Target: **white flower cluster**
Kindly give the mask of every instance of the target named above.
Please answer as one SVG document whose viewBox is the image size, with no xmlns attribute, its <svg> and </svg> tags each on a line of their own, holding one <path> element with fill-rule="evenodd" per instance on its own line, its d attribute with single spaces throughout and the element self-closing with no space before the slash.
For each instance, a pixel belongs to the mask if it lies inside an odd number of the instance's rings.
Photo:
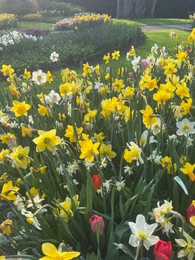
<svg viewBox="0 0 195 260">
<path fill-rule="evenodd" d="M 41 10 L 40 13 L 42 14 L 49 15 L 47 14 L 52 15 L 60 15 L 65 13 L 65 10 L 54 10 L 44 9 L 46 10 Z"/>
<path fill-rule="evenodd" d="M 16 31 L 11 31 L 13 32 L 10 32 L 1 36 L 0 39 L 0 51 L 4 50 L 4 48 L 11 45 L 18 44 L 22 41 L 20 40 L 26 39 L 34 41 L 34 42 L 37 41 L 38 38 L 36 36 L 28 35 L 25 33 L 20 32 Z"/>
</svg>

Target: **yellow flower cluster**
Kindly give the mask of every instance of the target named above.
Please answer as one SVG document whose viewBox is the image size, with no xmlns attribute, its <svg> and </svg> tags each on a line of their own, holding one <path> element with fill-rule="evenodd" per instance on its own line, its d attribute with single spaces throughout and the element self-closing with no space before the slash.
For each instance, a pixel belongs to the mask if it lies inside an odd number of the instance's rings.
<svg viewBox="0 0 195 260">
<path fill-rule="evenodd" d="M 1 13 L 0 16 L 0 29 L 4 29 L 13 28 L 17 26 L 17 18 L 15 14 Z"/>
<path fill-rule="evenodd" d="M 106 14 L 100 14 L 91 13 L 87 14 L 75 15 L 74 17 L 70 19 L 70 24 L 72 25 L 76 24 L 85 23 L 101 21 L 105 22 L 110 20 L 112 18 Z"/>
<path fill-rule="evenodd" d="M 132 214 L 131 210 L 138 208 L 143 211 L 146 207 L 153 207 L 159 197 L 167 196 L 174 200 L 173 186 L 176 190 L 182 188 L 187 195 L 195 183 L 194 137 L 195 133 L 194 95 L 194 51 L 192 42 L 195 33 L 193 29 L 190 35 L 190 41 L 187 47 L 183 45 L 178 45 L 177 53 L 169 55 L 164 47 L 160 48 L 156 45 L 152 47 L 150 55 L 144 59 L 138 56 L 132 45 L 127 55 L 128 65 L 125 67 L 120 64 L 120 51 L 115 50 L 106 54 L 103 59 L 109 67 L 105 68 L 99 65 L 91 66 L 87 61 L 84 65 L 81 75 L 67 68 L 62 70 L 60 74 L 60 83 L 50 72 L 46 74 L 41 70 L 30 72 L 26 68 L 21 76 L 17 77 L 11 65 L 3 65 L 1 71 L 2 75 L 7 78 L 6 86 L 1 88 L 0 100 L 2 109 L 0 113 L 0 166 L 1 176 L 0 202 L 7 203 L 17 217 L 12 221 L 1 220 L 1 231 L 11 236 L 14 231 L 18 235 L 30 232 L 29 241 L 32 234 L 39 236 L 40 241 L 52 241 L 57 245 L 62 239 L 73 248 L 78 248 L 83 250 L 81 244 L 87 244 L 87 248 L 92 248 L 89 224 L 89 219 L 94 212 L 101 212 L 101 217 L 115 213 L 112 218 L 115 223 L 120 223 Z M 66 259 L 64 250 L 58 250 L 53 244 L 45 243 L 42 250 L 45 255 L 42 259 L 53 258 Z M 107 224 L 108 217 L 105 221 L 105 229 Z M 3 229 L 7 222 L 7 229 Z"/>
</svg>

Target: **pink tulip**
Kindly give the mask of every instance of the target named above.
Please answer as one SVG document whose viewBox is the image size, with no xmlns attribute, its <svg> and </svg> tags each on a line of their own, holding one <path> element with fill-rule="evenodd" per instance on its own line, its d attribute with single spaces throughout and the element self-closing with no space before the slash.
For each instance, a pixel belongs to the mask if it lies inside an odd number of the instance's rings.
<svg viewBox="0 0 195 260">
<path fill-rule="evenodd" d="M 91 229 L 95 234 L 97 231 L 99 235 L 102 235 L 104 230 L 105 225 L 102 216 L 94 215 L 89 219 L 89 223 L 91 227 Z"/>
</svg>

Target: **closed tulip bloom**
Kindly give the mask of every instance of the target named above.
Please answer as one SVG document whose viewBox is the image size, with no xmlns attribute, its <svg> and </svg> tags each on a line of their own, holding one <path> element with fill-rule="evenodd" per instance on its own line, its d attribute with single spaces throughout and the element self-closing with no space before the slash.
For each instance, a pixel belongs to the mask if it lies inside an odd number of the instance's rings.
<svg viewBox="0 0 195 260">
<path fill-rule="evenodd" d="M 159 240 L 156 244 L 153 252 L 155 256 L 155 260 L 170 260 L 170 258 L 172 251 L 172 245 L 170 241 L 168 242 L 161 240 Z"/>
<path fill-rule="evenodd" d="M 94 215 L 89 219 L 89 223 L 91 227 L 91 229 L 95 234 L 97 231 L 99 235 L 102 235 L 104 230 L 105 225 L 102 216 Z"/>
</svg>

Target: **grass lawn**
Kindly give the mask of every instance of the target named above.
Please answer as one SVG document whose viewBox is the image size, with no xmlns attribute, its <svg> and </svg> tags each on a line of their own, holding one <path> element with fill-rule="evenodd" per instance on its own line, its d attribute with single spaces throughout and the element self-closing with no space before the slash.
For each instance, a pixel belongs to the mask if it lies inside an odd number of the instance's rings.
<svg viewBox="0 0 195 260">
<path fill-rule="evenodd" d="M 159 47 L 166 46 L 167 50 L 171 51 L 170 52 L 170 53 L 174 53 L 175 51 L 175 47 L 176 43 L 174 39 L 172 39 L 169 37 L 169 33 L 173 31 L 179 36 L 179 43 L 183 42 L 187 42 L 187 38 L 189 34 L 189 32 L 188 31 L 180 30 L 157 30 L 153 31 L 149 31 L 145 32 L 145 34 L 147 38 L 144 44 L 138 47 L 137 50 L 137 54 L 144 57 L 148 55 L 150 52 L 151 47 L 156 43 Z"/>
<path fill-rule="evenodd" d="M 187 24 L 191 24 L 190 19 L 183 19 L 165 18 L 146 18 L 144 19 L 129 20 L 125 19 L 113 19 L 117 21 L 117 22 L 126 23 L 137 23 L 141 26 L 145 26 L 146 25 L 150 26 L 161 25 L 172 25 Z"/>
<path fill-rule="evenodd" d="M 53 28 L 55 24 L 43 22 L 33 22 L 23 21 L 19 21 L 18 25 L 18 29 L 36 29 L 49 30 L 53 30 Z"/>
<path fill-rule="evenodd" d="M 187 38 L 189 34 L 189 32 L 188 31 L 180 30 L 156 30 L 154 31 L 149 31 L 145 32 L 146 37 L 146 41 L 142 44 L 139 46 L 135 47 L 135 51 L 136 49 L 137 56 L 141 56 L 141 58 L 146 58 L 151 52 L 151 48 L 155 43 L 160 47 L 161 47 L 165 46 L 167 50 L 169 53 L 174 55 L 176 43 L 174 39 L 169 38 L 169 33 L 173 31 L 179 36 L 179 43 L 183 42 L 187 42 Z M 130 63 L 126 60 L 126 54 L 128 50 L 125 50 L 121 51 L 120 61 L 122 66 L 130 67 Z M 109 65 L 105 63 L 102 59 L 104 57 L 100 57 L 98 58 L 92 62 L 89 61 L 89 64 L 92 65 L 100 64 L 101 68 L 103 69 L 108 67 Z M 79 73 L 83 72 L 82 71 L 82 67 L 78 67 L 76 68 L 72 68 L 74 69 Z M 115 65 L 115 63 L 118 67 L 118 62 L 113 61 L 110 63 L 114 69 Z M 132 46 L 129 46 L 129 50 L 130 48 Z"/>
<path fill-rule="evenodd" d="M 167 25 L 184 24 L 189 24 L 190 22 L 190 20 L 188 19 L 182 19 L 166 18 L 146 18 L 144 19 L 138 19 L 133 21 L 140 23 L 138 24 L 143 25 L 150 25 L 148 26 L 157 25 Z"/>
</svg>

